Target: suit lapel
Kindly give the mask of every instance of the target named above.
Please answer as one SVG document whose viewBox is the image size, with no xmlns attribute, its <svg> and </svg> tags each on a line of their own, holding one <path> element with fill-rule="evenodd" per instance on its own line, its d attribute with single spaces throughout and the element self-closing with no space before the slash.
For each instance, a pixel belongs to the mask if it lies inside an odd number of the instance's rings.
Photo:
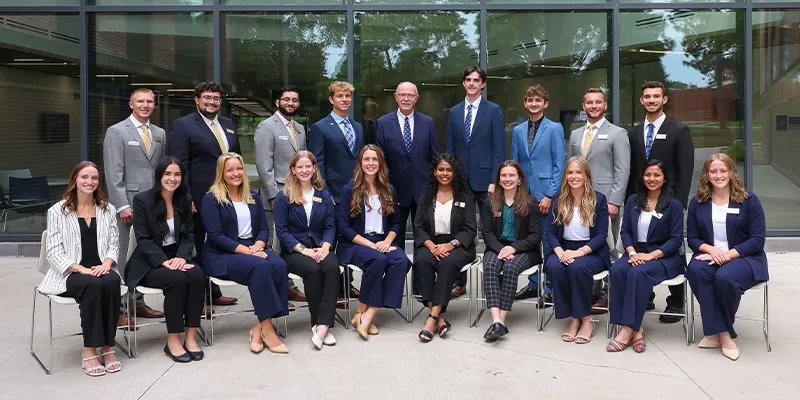
<svg viewBox="0 0 800 400">
<path fill-rule="evenodd" d="M 273 119 L 275 125 L 278 130 L 278 136 L 285 135 L 290 145 L 294 148 L 295 152 L 298 151 L 290 137 L 291 135 L 287 127 L 288 126 L 283 125 L 283 122 L 276 112 L 271 118 Z M 273 139 L 277 140 L 276 141 L 281 139 L 278 137 Z M 293 120 L 289 123 L 293 124 Z"/>
<path fill-rule="evenodd" d="M 195 112 L 195 119 L 199 129 L 207 135 L 212 141 L 212 143 L 217 144 L 215 147 L 215 156 L 219 156 L 222 155 L 222 149 L 219 148 L 218 142 L 216 137 L 207 124 L 199 112 Z M 224 133 L 224 129 L 221 125 L 220 128 Z"/>
<path fill-rule="evenodd" d="M 142 136 L 137 128 L 133 124 L 129 119 L 127 119 L 125 125 L 129 132 L 136 140 L 140 148 L 145 156 L 150 159 L 154 150 L 156 143 L 153 139 L 151 142 L 151 152 L 148 154 L 143 142 Z"/>
<path fill-rule="evenodd" d="M 485 98 L 481 98 L 477 112 L 473 117 L 475 122 L 472 124 L 472 128 L 470 138 L 470 143 L 475 137 L 476 132 L 478 129 L 481 122 L 486 109 L 486 105 L 487 101 Z"/>
<path fill-rule="evenodd" d="M 329 128 L 333 136 L 340 141 L 351 156 L 355 157 L 354 152 L 350 148 L 345 137 L 345 135 L 341 127 L 330 114 L 326 117 L 328 120 Z M 355 147 L 357 147 L 358 138 L 351 123 L 351 129 L 353 129 L 354 141 Z"/>
<path fill-rule="evenodd" d="M 314 194 L 312 198 L 311 219 L 313 219 L 322 211 L 323 205 L 321 201 L 322 197 L 322 192 L 316 189 L 315 188 L 314 193 Z M 320 199 L 320 202 L 313 201 L 315 197 L 316 198 Z"/>
<path fill-rule="evenodd" d="M 452 108 L 450 112 L 454 113 L 456 120 L 457 134 L 456 136 L 460 138 L 466 143 L 466 139 L 464 135 L 465 129 L 465 108 L 466 104 L 464 100 Z"/>
<path fill-rule="evenodd" d="M 590 153 L 598 146 L 599 141 L 598 136 L 603 135 L 608 135 L 610 128 L 610 123 L 606 120 L 599 129 L 595 132 L 589 147 L 583 158 L 587 158 Z M 611 140 L 608 137 L 607 140 Z M 580 145 L 582 146 L 582 142 Z"/>
<path fill-rule="evenodd" d="M 737 223 L 736 219 L 739 214 L 732 214 L 727 212 L 727 209 L 731 209 L 735 208 L 739 210 L 740 214 L 743 207 L 743 203 L 737 203 L 730 200 L 728 206 L 726 210 L 726 232 L 729 244 L 730 244 L 737 235 L 736 228 Z M 729 245 L 729 247 L 733 247 Z"/>
<path fill-rule="evenodd" d="M 181 237 L 180 233 L 181 221 L 178 212 L 175 210 L 173 210 L 173 220 L 174 234 L 176 243 L 176 247 L 180 247 L 180 241 Z"/>
<path fill-rule="evenodd" d="M 664 122 L 663 122 L 658 131 L 653 139 L 653 142 L 651 148 L 650 155 L 653 156 L 655 149 L 660 147 L 660 143 L 665 141 L 665 139 L 657 139 L 659 135 L 666 135 L 669 130 L 671 123 L 671 119 L 665 118 Z"/>
<path fill-rule="evenodd" d="M 661 220 L 664 216 L 665 215 L 661 214 L 661 218 L 657 218 L 654 214 L 652 217 L 650 222 L 648 226 L 648 231 L 647 236 L 649 239 L 655 230 L 656 227 Z"/>
<path fill-rule="evenodd" d="M 712 217 L 712 202 L 709 198 L 709 200 L 700 204 L 699 206 L 701 218 L 702 219 L 701 224 L 706 227 L 707 230 L 712 241 L 711 245 L 713 246 L 714 231 Z"/>
<path fill-rule="evenodd" d="M 392 125 L 391 129 L 392 135 L 400 139 L 401 146 L 405 153 L 410 157 L 410 154 L 408 150 L 405 146 L 405 142 L 402 130 L 400 130 L 400 121 L 397 115 L 397 112 L 390 114 L 391 125 Z M 413 145 L 413 139 L 412 141 L 412 147 Z"/>
<path fill-rule="evenodd" d="M 259 221 L 257 215 L 258 210 L 257 209 L 257 204 L 254 200 L 251 204 L 247 204 L 250 213 L 251 223 L 252 237 L 255 239 L 257 231 L 260 229 Z"/>
<path fill-rule="evenodd" d="M 645 145 L 643 140 L 644 130 L 644 125 L 645 124 L 641 123 L 635 127 L 634 132 L 633 139 L 636 143 L 630 143 L 632 150 L 636 150 L 640 155 L 645 155 Z"/>
<path fill-rule="evenodd" d="M 536 146 L 542 139 L 542 137 L 548 128 L 550 123 L 549 119 L 543 117 L 541 122 L 539 128 L 535 134 L 533 144 L 528 151 L 529 156 L 533 154 L 533 150 Z M 530 121 L 528 121 L 526 125 L 525 135 L 524 139 L 527 145 L 527 132 L 530 127 Z"/>
</svg>

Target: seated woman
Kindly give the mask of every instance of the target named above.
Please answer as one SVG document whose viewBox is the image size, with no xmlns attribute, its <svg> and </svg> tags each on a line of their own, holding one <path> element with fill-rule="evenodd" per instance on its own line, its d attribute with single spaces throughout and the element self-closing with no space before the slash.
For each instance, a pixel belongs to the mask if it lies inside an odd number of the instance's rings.
<svg viewBox="0 0 800 400">
<path fill-rule="evenodd" d="M 335 209 L 330 194 L 322 189 L 325 184 L 321 176 L 316 159 L 311 152 L 303 150 L 293 154 L 289 164 L 289 173 L 283 190 L 278 193 L 274 202 L 275 230 L 282 249 L 281 256 L 288 265 L 288 271 L 302 277 L 311 316 L 312 342 L 318 350 L 324 345 L 333 345 L 337 342 L 330 329 L 334 326 L 334 322 L 339 280 L 339 260 L 335 253 L 329 252 L 336 233 Z"/>
<path fill-rule="evenodd" d="M 388 182 L 388 175 L 382 150 L 373 144 L 363 146 L 357 157 L 358 163 L 354 170 L 354 179 L 342 188 L 340 203 L 337 207 L 339 232 L 341 236 L 337 246 L 337 254 L 342 263 L 352 263 L 363 270 L 359 308 L 352 321 L 361 337 L 366 341 L 371 330 L 377 334 L 377 328 L 373 328 L 372 321 L 381 307 L 400 308 L 409 261 L 403 250 L 392 245 L 398 231 L 398 205 L 395 190 Z"/>
<path fill-rule="evenodd" d="M 529 194 L 525 176 L 518 162 L 509 160 L 500 164 L 496 179 L 496 190 L 490 196 L 482 212 L 482 233 L 486 249 L 483 257 L 484 273 L 484 290 L 487 306 L 491 313 L 493 321 L 484 335 L 485 340 L 494 341 L 509 332 L 505 324 L 506 315 L 511 309 L 517 287 L 519 273 L 542 262 L 541 251 L 541 216 L 537 201 Z"/>
<path fill-rule="evenodd" d="M 641 326 L 645 311 L 653 288 L 664 280 L 671 279 L 684 272 L 685 262 L 679 251 L 683 241 L 683 208 L 681 203 L 670 195 L 669 187 L 664 185 L 670 180 L 663 162 L 651 158 L 646 164 L 642 178 L 642 185 L 638 185 L 638 193 L 632 195 L 626 200 L 621 231 L 621 238 L 626 254 L 613 264 L 610 270 L 611 291 L 610 296 L 610 323 L 624 326 L 616 337 L 607 344 L 607 352 L 619 352 L 631 345 L 638 354 L 647 349 Z"/>
<path fill-rule="evenodd" d="M 194 228 L 191 207 L 192 201 L 186 186 L 182 181 L 185 171 L 183 166 L 175 157 L 167 156 L 160 161 L 155 170 L 153 188 L 135 195 L 132 204 L 134 214 L 133 228 L 137 244 L 125 269 L 125 280 L 131 290 L 138 285 L 163 289 L 164 297 L 164 310 L 168 334 L 168 339 L 163 352 L 175 361 L 183 363 L 202 360 L 205 353 L 199 348 L 196 338 L 203 308 L 206 277 L 199 265 L 194 264 L 192 254 L 195 245 L 193 232 Z M 181 341 L 181 334 L 185 331 L 185 339 Z"/>
<path fill-rule="evenodd" d="M 418 335 L 421 341 L 430 342 L 433 337 L 433 331 L 437 331 L 440 337 L 444 337 L 451 327 L 444 314 L 451 297 L 451 290 L 462 268 L 474 260 L 476 255 L 475 242 L 477 227 L 475 201 L 467 182 L 462 167 L 453 154 L 446 153 L 438 155 L 432 162 L 426 190 L 420 200 L 420 205 L 414 221 L 414 266 L 421 293 L 421 302 L 430 310 L 423 329 Z"/>
<path fill-rule="evenodd" d="M 606 197 L 593 189 L 589 165 L 583 157 L 573 156 L 565 164 L 565 172 L 560 187 L 560 192 L 554 196 L 548 218 L 547 241 L 553 249 L 545 264 L 545 272 L 553 285 L 555 315 L 556 319 L 571 318 L 568 328 L 562 335 L 562 341 L 581 344 L 590 343 L 593 332 L 593 324 L 591 318 L 591 298 L 593 286 L 593 275 L 610 267 L 610 256 L 607 240 L 609 217 Z"/>
<path fill-rule="evenodd" d="M 242 158 L 238 153 L 227 152 L 218 158 L 215 181 L 202 201 L 201 217 L 207 233 L 207 239 L 202 251 L 202 265 L 207 275 L 230 280 L 247 286 L 258 321 L 250 330 L 250 352 L 261 353 L 265 346 L 270 352 L 285 354 L 288 350 L 273 328 L 272 319 L 288 315 L 287 265 L 276 253 L 266 248 L 269 232 L 263 205 L 257 193 L 250 190 Z"/>
<path fill-rule="evenodd" d="M 687 215 L 687 243 L 694 253 L 686 274 L 694 294 L 699 302 L 703 325 L 704 337 L 697 345 L 701 348 L 720 348 L 723 355 L 733 361 L 739 358 L 739 350 L 734 340 L 737 336 L 733 325 L 742 294 L 755 285 L 769 280 L 767 258 L 764 250 L 765 240 L 765 216 L 761 203 L 754 193 L 747 192 L 733 160 L 725 153 L 716 153 L 707 158 L 702 170 L 697 195 L 690 202 Z"/>
<path fill-rule="evenodd" d="M 74 298 L 79 304 L 84 347 L 82 354 L 82 367 L 88 376 L 99 376 L 120 371 L 121 365 L 113 350 L 120 306 L 120 286 L 121 280 L 116 264 L 119 255 L 118 232 L 116 210 L 109 202 L 101 187 L 99 168 L 91 161 L 82 161 L 72 171 L 62 200 L 50 207 L 47 214 L 46 259 L 50 267 L 38 288 L 40 293 Z M 101 355 L 96 354 L 99 346 Z"/>
</svg>

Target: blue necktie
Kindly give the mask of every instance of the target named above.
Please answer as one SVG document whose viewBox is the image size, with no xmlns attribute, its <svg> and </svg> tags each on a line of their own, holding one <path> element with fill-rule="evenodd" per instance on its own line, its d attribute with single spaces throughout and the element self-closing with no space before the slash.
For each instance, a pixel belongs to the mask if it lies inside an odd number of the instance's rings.
<svg viewBox="0 0 800 400">
<path fill-rule="evenodd" d="M 472 134 L 471 130 L 472 116 L 472 111 L 473 105 L 469 104 L 467 108 L 467 113 L 466 115 L 464 125 L 465 123 L 465 131 L 464 131 L 466 142 L 470 142 Z"/>
<path fill-rule="evenodd" d="M 648 131 L 647 133 L 645 146 L 646 158 L 649 157 L 650 152 L 652 147 L 654 136 L 654 125 L 651 123 L 647 125 Z"/>
<path fill-rule="evenodd" d="M 405 117 L 405 120 L 403 130 L 403 137 L 406 148 L 409 153 L 411 153 L 411 148 L 412 142 L 411 135 L 411 131 L 408 117 Z"/>
<path fill-rule="evenodd" d="M 348 145 L 351 152 L 355 153 L 355 138 L 351 127 L 347 119 L 341 120 L 342 129 L 346 139 Z"/>
</svg>

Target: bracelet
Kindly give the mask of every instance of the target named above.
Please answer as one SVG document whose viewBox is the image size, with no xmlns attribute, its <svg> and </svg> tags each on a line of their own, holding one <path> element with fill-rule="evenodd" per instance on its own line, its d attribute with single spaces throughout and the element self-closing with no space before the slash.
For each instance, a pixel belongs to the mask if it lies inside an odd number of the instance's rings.
<svg viewBox="0 0 800 400">
<path fill-rule="evenodd" d="M 300 253 L 306 249 L 306 248 L 303 244 L 299 243 L 296 245 L 295 250 L 296 252 Z"/>
</svg>

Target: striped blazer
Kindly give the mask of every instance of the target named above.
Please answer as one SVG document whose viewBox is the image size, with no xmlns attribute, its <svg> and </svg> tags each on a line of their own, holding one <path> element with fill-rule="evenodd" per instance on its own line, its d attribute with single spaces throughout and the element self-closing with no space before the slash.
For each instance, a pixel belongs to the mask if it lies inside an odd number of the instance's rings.
<svg viewBox="0 0 800 400">
<path fill-rule="evenodd" d="M 72 273 L 67 270 L 73 264 L 80 264 L 82 253 L 80 229 L 77 214 L 72 212 L 64 214 L 62 210 L 63 200 L 50 207 L 47 214 L 46 259 L 50 268 L 39 286 L 39 292 L 46 294 L 63 294 L 66 290 L 66 279 Z M 106 209 L 96 206 L 98 252 L 101 260 L 110 258 L 115 261 L 111 270 L 118 274 L 117 263 L 119 256 L 119 236 L 115 207 L 109 203 Z"/>
</svg>

